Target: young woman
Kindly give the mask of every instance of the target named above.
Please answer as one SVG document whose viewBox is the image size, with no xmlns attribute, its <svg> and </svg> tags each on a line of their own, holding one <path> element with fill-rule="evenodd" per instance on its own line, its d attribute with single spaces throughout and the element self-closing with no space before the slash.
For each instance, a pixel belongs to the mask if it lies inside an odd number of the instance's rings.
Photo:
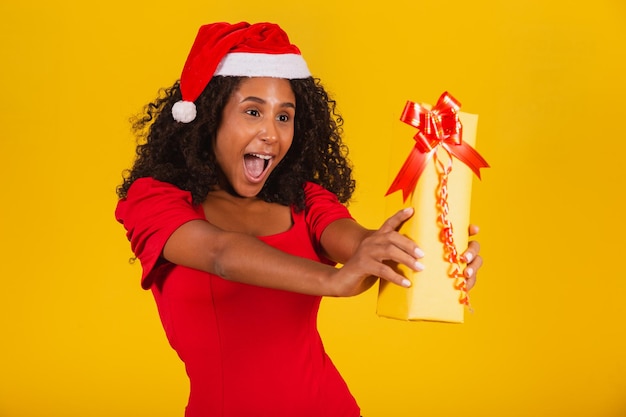
<svg viewBox="0 0 626 417">
<path fill-rule="evenodd" d="M 415 243 L 395 231 L 412 213 L 412 209 L 396 213 L 377 230 L 364 229 L 350 215 L 345 206 L 355 188 L 346 149 L 341 139 L 341 118 L 335 113 L 335 105 L 317 79 L 312 78 L 300 52 L 277 25 L 268 23 L 218 23 L 201 26 L 179 81 L 146 107 L 146 114 L 134 123 L 141 140 L 136 161 L 117 191 L 120 198 L 116 213 L 143 268 L 142 285 L 153 292 L 168 339 L 185 364 L 190 381 L 190 396 L 185 416 L 326 416 L 359 417 L 359 407 L 325 351 L 317 329 L 317 311 L 322 296 L 354 296 L 369 288 L 380 278 L 406 287 L 411 283 L 389 265 L 399 262 L 419 272 L 423 267 L 419 260 L 424 255 Z M 481 263 L 478 243 L 472 241 L 466 251 L 468 286 L 472 286 Z"/>
</svg>

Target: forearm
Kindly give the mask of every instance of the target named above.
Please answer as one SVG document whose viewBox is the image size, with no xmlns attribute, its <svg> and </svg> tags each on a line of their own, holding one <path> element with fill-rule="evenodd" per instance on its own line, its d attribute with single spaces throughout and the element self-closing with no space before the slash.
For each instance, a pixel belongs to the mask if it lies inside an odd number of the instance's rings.
<svg viewBox="0 0 626 417">
<path fill-rule="evenodd" d="M 338 295 L 333 277 L 337 271 L 334 267 L 308 259 L 291 255 L 270 246 L 254 237 L 244 234 L 223 232 L 214 246 L 214 252 L 211 257 L 213 265 L 207 265 L 208 270 L 227 280 L 265 287 L 312 295 L 329 296 Z"/>
<path fill-rule="evenodd" d="M 337 295 L 337 280 L 333 279 L 337 271 L 334 267 L 308 259 L 290 255 L 272 247 L 253 236 L 240 233 L 224 231 L 204 221 L 191 221 L 181 226 L 170 236 L 163 250 L 163 257 L 170 262 L 214 274 L 231 281 L 313 295 Z"/>
</svg>

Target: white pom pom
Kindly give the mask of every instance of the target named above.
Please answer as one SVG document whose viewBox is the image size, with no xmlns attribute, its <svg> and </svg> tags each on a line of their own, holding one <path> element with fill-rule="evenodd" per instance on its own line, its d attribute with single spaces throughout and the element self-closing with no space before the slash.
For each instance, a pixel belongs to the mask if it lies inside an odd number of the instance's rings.
<svg viewBox="0 0 626 417">
<path fill-rule="evenodd" d="M 188 123 L 192 121 L 196 118 L 196 107 L 193 102 L 185 101 L 177 101 L 172 108 L 172 114 L 174 119 L 179 122 L 184 123 Z"/>
</svg>

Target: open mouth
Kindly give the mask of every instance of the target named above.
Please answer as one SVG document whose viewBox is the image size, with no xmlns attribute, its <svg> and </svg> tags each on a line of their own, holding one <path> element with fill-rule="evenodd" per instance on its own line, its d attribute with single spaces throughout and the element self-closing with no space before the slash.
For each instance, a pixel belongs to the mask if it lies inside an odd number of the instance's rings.
<svg viewBox="0 0 626 417">
<path fill-rule="evenodd" d="M 252 153 L 244 155 L 244 165 L 249 176 L 254 179 L 260 179 L 267 170 L 270 164 L 270 160 L 273 158 L 269 155 L 265 155 Z"/>
</svg>

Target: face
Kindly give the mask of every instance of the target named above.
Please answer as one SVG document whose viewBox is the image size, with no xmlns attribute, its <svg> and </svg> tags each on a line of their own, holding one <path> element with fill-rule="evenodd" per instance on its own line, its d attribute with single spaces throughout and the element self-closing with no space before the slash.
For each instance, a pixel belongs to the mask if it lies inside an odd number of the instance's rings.
<svg viewBox="0 0 626 417">
<path fill-rule="evenodd" d="M 294 131 L 294 120 L 296 108 L 295 96 L 287 79 L 254 77 L 244 79 L 237 90 L 232 94 L 223 111 L 222 121 L 217 133 L 215 147 L 216 159 L 232 189 L 241 197 L 254 197 L 260 192 L 268 177 L 285 155 L 292 144 Z"/>
</svg>

